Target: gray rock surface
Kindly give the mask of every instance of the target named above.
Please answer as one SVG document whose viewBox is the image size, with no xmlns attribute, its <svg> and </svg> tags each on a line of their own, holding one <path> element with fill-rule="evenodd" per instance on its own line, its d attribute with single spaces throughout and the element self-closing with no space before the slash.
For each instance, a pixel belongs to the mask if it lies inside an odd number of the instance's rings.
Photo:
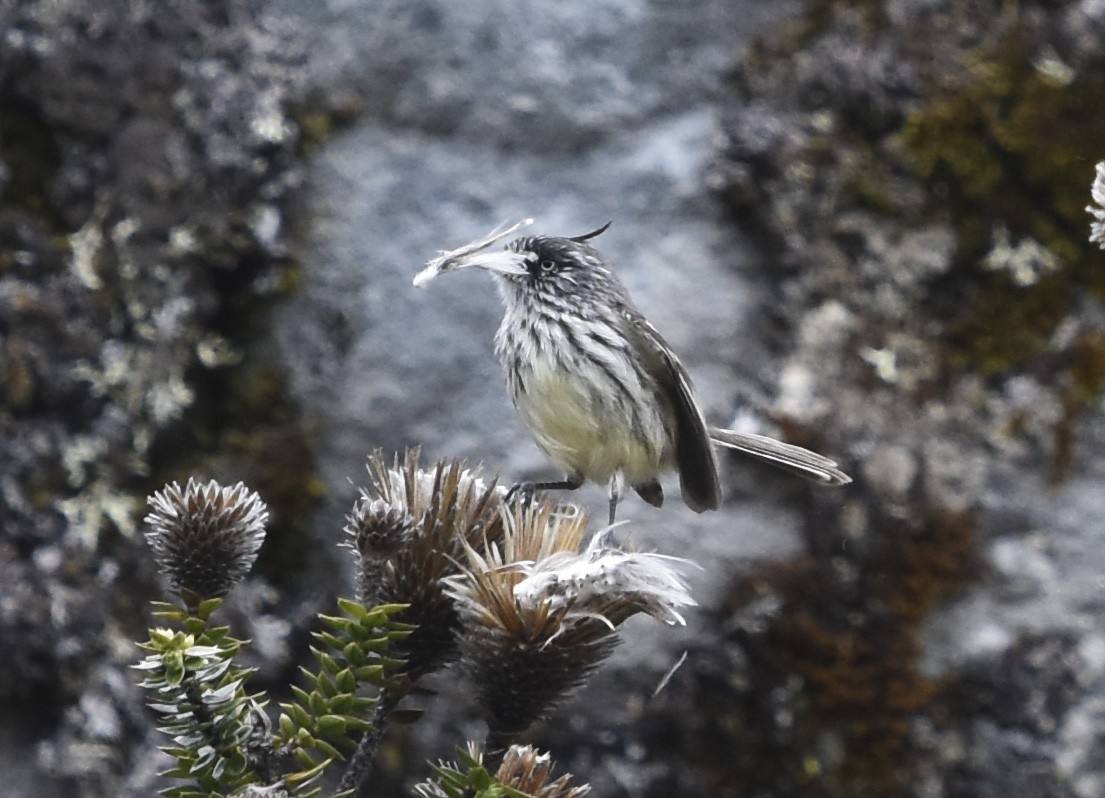
<svg viewBox="0 0 1105 798">
<path fill-rule="evenodd" d="M 302 91 L 294 31 L 259 16 L 250 2 L 146 4 L 81 2 L 0 2 L 0 646 L 5 652 L 0 665 L 0 769 L 4 796 L 120 795 L 129 773 L 136 794 L 149 794 L 158 765 L 150 723 L 129 668 L 146 622 L 145 600 L 157 594 L 155 577 L 137 526 L 151 473 L 196 466 L 231 480 L 242 462 L 198 465 L 209 388 L 246 361 L 244 331 L 253 312 L 274 296 L 286 258 L 281 228 L 285 203 L 299 180 L 296 127 L 288 114 Z"/>
<path fill-rule="evenodd" d="M 1085 197 L 1101 142 L 1095 135 L 1052 158 L 1065 102 L 1100 104 L 1104 9 L 1100 3 L 1025 4 L 1014 14 L 960 15 L 954 3 L 887 3 L 874 18 L 840 7 L 827 13 L 796 55 L 783 37 L 745 64 L 737 81 L 742 99 L 728 108 L 725 148 L 711 180 L 778 245 L 774 261 L 785 313 L 798 335 L 781 362 L 778 405 L 799 422 L 833 428 L 858 459 L 863 509 L 846 505 L 837 523 L 808 535 L 867 595 L 840 624 L 815 607 L 848 602 L 847 583 L 828 582 L 821 597 L 804 605 L 783 576 L 767 574 L 765 590 L 785 598 L 765 634 L 728 638 L 753 655 L 775 652 L 774 634 L 812 650 L 785 661 L 787 677 L 759 684 L 787 694 L 791 711 L 757 731 L 786 742 L 774 752 L 804 760 L 767 770 L 752 765 L 734 775 L 762 785 L 767 794 L 803 794 L 798 770 L 813 767 L 826 794 L 1101 796 L 1101 728 L 1094 723 L 1101 701 L 1102 571 L 1102 394 L 1075 399 L 1079 356 L 1101 332 L 1101 306 L 1086 291 L 1079 266 L 1103 260 L 1086 242 L 1081 198 L 1067 218 L 1073 256 L 1065 260 L 1040 245 L 1040 218 L 1054 210 L 1066 190 Z M 1019 308 L 1046 295 L 1048 275 L 1057 275 L 1072 300 L 1053 303 L 1049 326 L 1019 315 Z M 785 635 L 803 605 L 817 622 L 796 638 Z M 834 665 L 811 658 L 816 633 L 840 659 Z M 1034 163 L 1035 183 L 1017 186 L 1017 163 Z M 1073 151 L 1084 166 L 1063 175 L 1058 164 Z M 989 191 L 971 183 L 992 165 L 995 182 Z M 878 646 L 870 661 L 849 647 L 858 641 Z M 944 595 L 919 602 L 926 582 Z M 917 521 L 936 511 L 940 520 L 926 530 Z M 1003 69 L 1021 70 L 1011 84 L 996 76 Z M 1032 212 L 1022 217 L 1015 208 L 1025 193 Z M 760 707 L 750 690 L 735 690 Z"/>
<path fill-rule="evenodd" d="M 701 562 L 694 590 L 703 606 L 681 631 L 634 620 L 615 658 L 532 737 L 603 796 L 1096 796 L 1104 794 L 1105 649 L 1102 484 L 1104 316 L 1081 218 L 1056 224 L 1062 258 L 1044 246 L 1054 188 L 1042 167 L 1067 139 L 1037 145 L 1015 122 L 1074 132 L 1105 103 L 1105 9 L 1099 0 L 1021 4 L 893 0 L 876 8 L 831 3 L 789 4 L 608 0 L 598 3 L 293 2 L 123 4 L 0 2 L 0 643 L 0 763 L 5 795 L 149 795 L 156 785 L 158 739 L 127 671 L 156 579 L 134 532 L 149 472 L 177 468 L 212 427 L 192 420 L 224 413 L 217 376 L 257 358 L 280 365 L 317 451 L 318 480 L 330 489 L 308 533 L 316 550 L 332 550 L 370 449 L 422 444 L 428 458 L 465 456 L 512 481 L 552 475 L 511 409 L 490 349 L 499 303 L 487 276 L 464 272 L 415 290 L 410 279 L 428 258 L 505 222 L 533 214 L 541 230 L 570 234 L 615 221 L 598 243 L 691 370 L 710 418 L 784 436 L 838 456 L 857 480 L 846 492 L 817 491 L 766 469 L 727 460 L 725 508 L 700 517 L 681 506 L 673 480 L 661 512 L 629 498 L 621 538 Z M 257 579 L 234 593 L 228 615 L 238 635 L 252 638 L 263 684 L 283 683 L 317 598 L 296 597 Z M 381 795 L 426 775 L 423 762 L 484 733 L 460 681 L 447 674 L 424 722 L 392 736 L 378 768 Z M 939 98 L 994 124 L 1004 150 L 994 192 L 971 198 L 962 176 L 993 151 L 993 139 L 961 137 L 929 174 L 905 129 Z M 994 337 L 1031 341 L 1036 350 L 978 362 L 978 319 L 994 295 L 1014 319 Z M 290 229 L 302 284 L 258 343 L 244 344 L 264 324 L 252 311 L 286 275 Z M 1021 303 L 1051 279 L 1065 298 L 1042 338 L 1025 339 Z M 302 157 L 300 129 L 321 121 L 343 123 Z M 1080 213 L 1098 154 L 1078 152 L 1087 165 L 1071 195 Z M 212 471 L 241 466 L 242 450 L 203 462 Z M 684 649 L 689 658 L 661 694 L 652 691 Z M 603 492 L 591 487 L 578 498 L 601 517 Z M 956 106 L 964 83 L 981 99 Z"/>
</svg>

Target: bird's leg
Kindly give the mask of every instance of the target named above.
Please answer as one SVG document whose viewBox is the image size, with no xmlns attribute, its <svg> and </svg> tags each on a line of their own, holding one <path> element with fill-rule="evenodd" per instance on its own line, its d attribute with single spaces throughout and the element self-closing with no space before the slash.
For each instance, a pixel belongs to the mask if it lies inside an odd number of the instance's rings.
<svg viewBox="0 0 1105 798">
<path fill-rule="evenodd" d="M 560 490 L 572 491 L 582 486 L 585 480 L 581 474 L 570 474 L 564 480 L 558 481 L 517 483 L 507 491 L 504 501 L 508 502 L 516 495 L 521 495 L 524 503 L 529 503 L 537 491 Z"/>
<path fill-rule="evenodd" d="M 608 485 L 609 505 L 609 524 L 612 525 L 615 523 L 617 505 L 623 496 L 625 486 L 623 473 L 617 470 L 611 477 Z"/>
</svg>

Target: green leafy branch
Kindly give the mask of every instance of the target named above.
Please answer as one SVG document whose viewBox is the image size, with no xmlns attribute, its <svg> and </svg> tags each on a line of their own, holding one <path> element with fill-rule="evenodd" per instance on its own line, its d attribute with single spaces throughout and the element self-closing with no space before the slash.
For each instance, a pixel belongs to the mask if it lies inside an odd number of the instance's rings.
<svg viewBox="0 0 1105 798">
<path fill-rule="evenodd" d="M 396 603 L 369 608 L 349 599 L 339 599 L 340 616 L 319 615 L 327 630 L 312 634 L 322 646 L 311 649 L 319 667 L 315 672 L 301 667 L 308 688 L 292 687 L 294 700 L 283 705 L 274 742 L 278 749 L 290 752 L 303 769 L 285 777 L 285 782 L 296 788 L 295 796 L 310 796 L 318 793 L 317 788 L 303 789 L 323 769 L 357 747 L 359 737 L 375 728 L 369 719 L 383 703 L 391 703 L 383 696 L 401 686 L 404 659 L 394 656 L 392 647 L 408 637 L 413 628 L 392 618 L 407 607 Z M 380 689 L 376 698 L 358 694 L 359 687 L 368 684 Z"/>
<path fill-rule="evenodd" d="M 163 749 L 177 760 L 175 766 L 163 775 L 190 780 L 199 787 L 173 786 L 162 792 L 171 798 L 216 798 L 260 779 L 248 755 L 248 742 L 263 721 L 263 704 L 245 692 L 244 684 L 251 670 L 234 666 L 233 659 L 244 643 L 230 636 L 228 627 L 211 627 L 207 619 L 221 605 L 221 598 L 212 598 L 187 609 L 157 602 L 155 615 L 184 628 L 176 631 L 165 628 L 151 629 L 149 641 L 139 646 L 148 654 L 135 668 L 146 675 L 140 686 L 152 693 L 149 706 L 162 717 L 159 730 L 169 736 L 174 744 Z"/>
<path fill-rule="evenodd" d="M 528 794 L 500 783 L 485 766 L 479 756 L 471 752 L 457 750 L 459 763 L 441 763 L 433 767 L 438 780 L 416 786 L 414 795 L 418 798 L 531 798 Z"/>
<path fill-rule="evenodd" d="M 249 695 L 245 688 L 252 670 L 233 664 L 245 643 L 209 621 L 227 593 L 249 573 L 264 538 L 268 509 L 258 495 L 241 483 L 226 488 L 215 481 L 168 485 L 150 497 L 145 537 L 180 604 L 155 603 L 155 615 L 169 627 L 151 629 L 138 670 L 171 745 L 164 748 L 176 764 L 163 774 L 183 781 L 162 791 L 173 798 L 313 798 L 321 792 L 320 777 L 338 761 L 345 765 L 334 796 L 349 796 L 366 781 L 387 723 L 413 716 L 396 708 L 422 676 L 446 666 L 460 653 L 468 652 L 473 677 L 486 684 L 477 692 L 486 698 L 493 685 L 521 706 L 504 708 L 498 699 L 487 712 L 515 733 L 537 718 L 596 664 L 595 656 L 608 650 L 574 631 L 577 621 L 604 612 L 603 637 L 631 613 L 665 611 L 665 619 L 683 621 L 673 607 L 690 602 L 680 581 L 643 555 L 610 554 L 610 565 L 597 567 L 618 595 L 596 609 L 547 586 L 564 583 L 558 569 L 575 575 L 584 563 L 593 571 L 597 552 L 577 552 L 586 518 L 577 512 L 553 516 L 554 505 L 543 502 L 538 510 L 506 509 L 497 498 L 501 491 L 459 461 L 441 462 L 430 472 L 420 469 L 416 451 L 386 467 L 380 454 L 371 463 L 378 495 L 363 490 L 345 529 L 359 566 L 359 589 L 364 603 L 341 598 L 336 615 L 322 615 L 311 650 L 317 666 L 301 669 L 305 683 L 294 688 L 273 730 L 262 694 Z M 568 776 L 550 782 L 551 760 L 526 746 L 510 746 L 493 776 L 476 747 L 458 766 L 442 765 L 424 795 L 477 795 L 489 798 L 574 798 L 586 790 L 568 785 Z M 511 653 L 521 642 L 528 652 L 534 639 L 562 640 L 540 668 L 517 668 Z M 540 559 L 556 566 L 530 575 Z M 368 606 L 385 597 L 390 603 Z"/>
</svg>

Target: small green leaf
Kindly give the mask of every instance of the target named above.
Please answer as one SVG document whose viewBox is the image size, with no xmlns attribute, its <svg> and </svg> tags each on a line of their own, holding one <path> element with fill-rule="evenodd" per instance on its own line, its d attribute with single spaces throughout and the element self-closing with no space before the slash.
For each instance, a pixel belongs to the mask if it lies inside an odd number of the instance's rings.
<svg viewBox="0 0 1105 798">
<path fill-rule="evenodd" d="M 356 702 L 356 698 L 352 691 L 348 691 L 335 696 L 330 701 L 330 710 L 335 713 L 346 714 L 351 714 L 354 709 Z"/>
<path fill-rule="evenodd" d="M 314 769 L 317 766 L 315 760 L 308 751 L 303 748 L 295 748 L 294 754 L 301 767 Z M 301 774 L 292 774 L 294 775 L 284 777 L 287 782 L 292 782 Z"/>
<path fill-rule="evenodd" d="M 287 707 L 288 714 L 300 729 L 306 728 L 310 727 L 312 722 L 311 715 L 302 707 L 296 704 L 289 704 Z"/>
<path fill-rule="evenodd" d="M 183 619 L 182 624 L 189 633 L 198 636 L 203 634 L 207 627 L 206 621 L 192 616 L 187 616 Z"/>
<path fill-rule="evenodd" d="M 169 684 L 175 687 L 180 685 L 184 679 L 185 671 L 182 663 L 178 661 L 167 661 L 166 666 L 165 681 Z"/>
<path fill-rule="evenodd" d="M 339 692 L 337 685 L 331 677 L 327 674 L 321 672 L 317 680 L 316 687 L 321 696 L 328 700 L 336 696 Z"/>
<path fill-rule="evenodd" d="M 314 637 L 322 642 L 330 648 L 336 650 L 341 650 L 347 641 L 345 637 L 339 637 L 328 632 L 319 632 L 314 634 Z"/>
<path fill-rule="evenodd" d="M 222 605 L 222 598 L 216 597 L 204 600 L 193 610 L 196 615 L 205 619 L 209 617 L 213 613 Z"/>
<path fill-rule="evenodd" d="M 284 740 L 289 740 L 294 733 L 296 726 L 290 717 L 286 714 L 283 714 L 279 717 L 278 722 L 279 736 Z"/>
<path fill-rule="evenodd" d="M 347 712 L 347 714 L 356 715 L 366 715 L 373 710 L 377 703 L 376 699 L 360 696 L 353 696 L 353 704 Z"/>
<path fill-rule="evenodd" d="M 347 618 L 326 615 L 321 613 L 317 616 L 323 624 L 333 629 L 343 630 L 349 626 L 350 622 Z"/>
<path fill-rule="evenodd" d="M 365 664 L 367 658 L 361 646 L 355 640 L 345 645 L 341 650 L 346 660 L 352 665 L 356 667 Z"/>
<path fill-rule="evenodd" d="M 300 666 L 299 670 L 309 686 L 313 688 L 317 685 L 318 675 L 302 666 Z"/>
<path fill-rule="evenodd" d="M 329 739 L 336 740 L 344 742 L 347 738 L 347 730 L 348 726 L 345 718 L 339 715 L 331 714 L 321 715 L 317 720 L 317 727 L 321 733 Z"/>
<path fill-rule="evenodd" d="M 343 694 L 353 693 L 357 688 L 357 681 L 352 669 L 346 668 L 338 672 L 335 676 L 336 685 L 339 691 Z"/>
<path fill-rule="evenodd" d="M 316 764 L 308 754 L 306 763 L 300 760 L 306 769 L 283 777 L 285 782 L 292 785 L 306 782 L 318 777 L 334 760 L 326 759 Z"/>
<path fill-rule="evenodd" d="M 353 716 L 345 716 L 346 725 L 349 733 L 362 732 L 372 727 L 372 724 L 367 720 Z"/>
<path fill-rule="evenodd" d="M 379 654 L 388 651 L 391 647 L 391 643 L 386 636 L 379 636 L 361 641 L 360 646 L 363 651 Z"/>
<path fill-rule="evenodd" d="M 469 778 L 472 786 L 478 791 L 482 792 L 488 790 L 493 782 L 490 774 L 483 766 L 477 766 L 472 769 L 469 774 Z"/>
<path fill-rule="evenodd" d="M 374 612 L 365 608 L 363 604 L 347 598 L 339 598 L 337 601 L 338 606 L 345 614 L 363 622 L 367 618 L 372 616 Z"/>
<path fill-rule="evenodd" d="M 366 682 L 370 684 L 378 684 L 384 678 L 384 668 L 380 665 L 367 665 L 353 669 L 358 682 Z"/>
<path fill-rule="evenodd" d="M 330 655 L 324 652 L 317 652 L 317 657 L 325 670 L 332 674 L 336 673 L 342 669 L 342 665 Z"/>
<path fill-rule="evenodd" d="M 316 737 L 313 742 L 313 747 L 332 759 L 339 760 L 344 760 L 344 758 L 338 750 L 329 743 Z"/>
<path fill-rule="evenodd" d="M 374 625 L 381 626 L 390 622 L 392 617 L 401 613 L 410 607 L 408 604 L 382 604 L 374 607 L 367 615 L 367 619 L 371 621 Z"/>
</svg>

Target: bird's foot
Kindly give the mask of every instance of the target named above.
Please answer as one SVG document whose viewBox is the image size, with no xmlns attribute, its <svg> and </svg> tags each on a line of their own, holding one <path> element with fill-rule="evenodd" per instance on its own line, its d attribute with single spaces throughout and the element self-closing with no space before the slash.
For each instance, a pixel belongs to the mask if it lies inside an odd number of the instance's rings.
<svg viewBox="0 0 1105 798">
<path fill-rule="evenodd" d="M 524 482 L 512 485 L 507 491 L 503 499 L 504 503 L 509 504 L 517 498 L 524 507 L 532 502 L 538 487 L 538 483 L 530 482 Z"/>
<path fill-rule="evenodd" d="M 517 483 L 509 488 L 504 498 L 504 502 L 510 503 L 516 496 L 520 496 L 523 505 L 530 504 L 538 491 L 547 491 L 560 490 L 571 491 L 580 487 L 584 483 L 584 478 L 578 475 L 574 475 L 559 481 Z"/>
</svg>

